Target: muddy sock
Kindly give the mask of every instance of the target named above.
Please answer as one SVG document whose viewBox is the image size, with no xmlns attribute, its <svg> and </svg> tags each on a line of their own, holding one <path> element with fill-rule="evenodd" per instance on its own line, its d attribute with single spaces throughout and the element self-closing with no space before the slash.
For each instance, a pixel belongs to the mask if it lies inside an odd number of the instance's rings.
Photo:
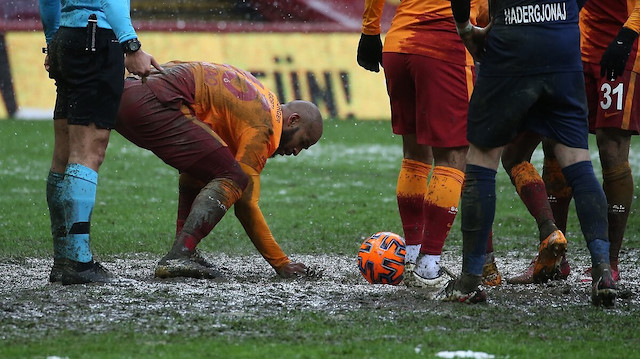
<svg viewBox="0 0 640 359">
<path fill-rule="evenodd" d="M 628 162 L 613 168 L 603 171 L 603 187 L 608 203 L 608 231 L 610 243 L 610 261 L 612 268 L 618 270 L 619 253 L 621 248 L 629 214 L 633 196 L 634 184 L 631 169 Z"/>
<path fill-rule="evenodd" d="M 424 232 L 420 250 L 421 254 L 437 255 L 441 254 L 446 239 L 457 214 L 461 191 L 464 180 L 464 173 L 454 168 L 441 166 L 434 167 L 432 176 L 428 187 L 423 210 Z"/>
<path fill-rule="evenodd" d="M 553 213 L 550 207 L 544 182 L 535 168 L 530 162 L 525 161 L 518 164 L 512 168 L 510 176 L 520 197 L 532 216 L 535 218 L 539 231 L 541 241 L 557 229 L 553 223 L 554 222 Z"/>
<path fill-rule="evenodd" d="M 576 211 L 584 237 L 585 237 L 591 255 L 592 267 L 595 267 L 601 263 L 609 263 L 609 247 L 607 213 L 607 202 L 602 188 L 594 174 L 591 161 L 582 161 L 561 169 L 568 183 L 572 188 L 575 201 Z"/>
<path fill-rule="evenodd" d="M 62 257 L 76 261 L 86 263 L 92 261 L 92 255 L 90 247 L 90 223 L 91 215 L 95 202 L 98 176 L 97 172 L 89 168 L 79 164 L 72 163 L 67 166 L 63 183 L 63 192 L 61 197 L 63 202 L 66 218 L 66 226 L 68 229 L 68 234 L 64 241 L 64 245 L 59 247 Z"/>
<path fill-rule="evenodd" d="M 542 178 L 546 188 L 548 200 L 553 213 L 555 224 L 563 233 L 566 233 L 569 207 L 572 197 L 572 189 L 567 183 L 557 159 L 545 157 L 544 161 Z"/>
<path fill-rule="evenodd" d="M 431 279 L 438 277 L 440 270 L 439 264 L 441 257 L 440 255 L 423 255 L 418 258 L 415 271 L 417 274 L 424 278 Z"/>
<path fill-rule="evenodd" d="M 481 276 L 484 264 L 488 240 L 495 214 L 495 204 L 496 200 L 495 189 L 495 183 L 496 171 L 488 168 L 468 164 L 465 171 L 466 177 L 466 182 L 462 193 L 461 206 L 461 226 L 463 237 L 463 265 L 462 272 L 471 275 Z"/>
<path fill-rule="evenodd" d="M 177 236 L 176 243 L 183 243 L 191 252 L 195 249 L 200 240 L 210 233 L 213 228 L 222 218 L 226 213 L 227 209 L 233 205 L 242 195 L 242 191 L 236 183 L 230 180 L 224 178 L 222 179 L 215 179 L 208 183 L 200 192 L 193 203 L 191 210 L 186 220 L 183 229 Z"/>
<path fill-rule="evenodd" d="M 463 293 L 469 293 L 477 289 L 482 283 L 482 275 L 476 275 L 463 272 L 459 279 L 456 283 L 455 289 L 459 290 Z"/>
<path fill-rule="evenodd" d="M 416 244 L 410 245 L 406 244 L 408 245 L 405 245 L 405 263 L 413 263 L 415 264 L 419 255 L 420 249 L 420 244 Z"/>
<path fill-rule="evenodd" d="M 64 206 L 62 202 L 63 184 L 64 174 L 50 171 L 47 179 L 46 192 L 46 196 L 51 226 L 51 231 L 53 242 L 54 259 L 58 259 L 63 258 L 60 247 L 64 244 L 64 239 L 67 234 L 65 220 Z"/>
<path fill-rule="evenodd" d="M 197 180 L 192 177 L 182 173 L 179 178 L 179 188 L 178 205 L 176 225 L 176 235 L 180 233 L 189 214 L 194 201 L 197 196 L 206 183 Z"/>
</svg>

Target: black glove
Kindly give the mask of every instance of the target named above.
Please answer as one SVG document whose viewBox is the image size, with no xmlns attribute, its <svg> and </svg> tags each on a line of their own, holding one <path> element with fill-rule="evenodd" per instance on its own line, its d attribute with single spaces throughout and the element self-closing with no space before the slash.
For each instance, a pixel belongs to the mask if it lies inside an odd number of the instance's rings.
<svg viewBox="0 0 640 359">
<path fill-rule="evenodd" d="M 638 33 L 626 27 L 622 27 L 615 39 L 611 42 L 602 57 L 600 62 L 601 68 L 601 76 L 606 76 L 606 79 L 612 81 L 624 73 L 625 67 L 635 40 L 638 36 Z"/>
<path fill-rule="evenodd" d="M 359 65 L 367 70 L 375 72 L 379 72 L 379 64 L 382 65 L 382 44 L 380 35 L 369 35 L 361 34 L 357 50 L 357 61 Z"/>
</svg>

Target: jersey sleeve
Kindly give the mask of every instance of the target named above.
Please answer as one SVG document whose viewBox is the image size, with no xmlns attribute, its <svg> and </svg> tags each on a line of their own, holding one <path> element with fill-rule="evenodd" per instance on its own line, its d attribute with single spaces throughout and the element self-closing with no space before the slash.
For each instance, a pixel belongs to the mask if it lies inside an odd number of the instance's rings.
<svg viewBox="0 0 640 359">
<path fill-rule="evenodd" d="M 130 1 L 114 0 L 100 0 L 101 5 L 106 17 L 108 23 L 110 24 L 120 43 L 122 43 L 126 41 L 137 37 L 137 36 L 132 24 L 130 14 Z"/>
<path fill-rule="evenodd" d="M 289 259 L 280 247 L 271 232 L 259 207 L 258 203 L 260 192 L 260 177 L 259 172 L 244 163 L 240 163 L 241 167 L 249 177 L 249 182 L 241 198 L 234 204 L 235 214 L 249 237 L 256 248 L 269 264 L 277 271 L 290 263 Z"/>
<path fill-rule="evenodd" d="M 640 33 L 640 1 L 635 1 L 635 4 L 633 10 L 632 10 L 630 15 L 624 24 L 624 27 L 626 27 L 636 32 L 636 33 Z"/>
<path fill-rule="evenodd" d="M 365 0 L 365 5 L 363 14 L 362 29 L 362 33 L 366 35 L 377 35 L 381 33 L 381 21 L 385 0 Z"/>
<path fill-rule="evenodd" d="M 60 0 L 39 0 L 39 7 L 41 19 L 43 26 L 43 30 L 45 35 L 46 43 L 49 44 L 59 27 L 60 22 L 61 4 Z"/>
</svg>

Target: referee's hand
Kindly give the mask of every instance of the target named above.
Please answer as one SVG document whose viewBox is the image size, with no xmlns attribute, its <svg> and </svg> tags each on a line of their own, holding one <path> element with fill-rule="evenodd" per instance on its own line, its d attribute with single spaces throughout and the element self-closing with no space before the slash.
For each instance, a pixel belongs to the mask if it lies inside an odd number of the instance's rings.
<svg viewBox="0 0 640 359">
<path fill-rule="evenodd" d="M 378 72 L 380 71 L 379 67 L 382 63 L 382 44 L 380 35 L 371 35 L 361 34 L 357 50 L 357 61 L 359 65 L 369 71 Z"/>
<path fill-rule="evenodd" d="M 127 53 L 125 56 L 125 66 L 128 71 L 132 74 L 145 78 L 150 74 L 152 66 L 162 73 L 164 73 L 164 71 L 158 62 L 154 58 L 153 56 L 147 53 L 141 49 L 131 53 Z"/>
</svg>

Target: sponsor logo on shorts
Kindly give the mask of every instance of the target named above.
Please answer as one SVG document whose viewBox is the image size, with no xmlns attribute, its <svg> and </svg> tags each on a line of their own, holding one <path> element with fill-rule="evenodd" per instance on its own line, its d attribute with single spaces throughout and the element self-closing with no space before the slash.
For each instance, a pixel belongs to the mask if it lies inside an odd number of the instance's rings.
<svg viewBox="0 0 640 359">
<path fill-rule="evenodd" d="M 615 116 L 620 113 L 620 111 L 616 111 L 614 112 L 605 112 L 604 114 L 604 118 L 608 118 L 614 116 Z"/>
<path fill-rule="evenodd" d="M 507 25 L 538 23 L 564 21 L 567 19 L 566 2 L 557 2 L 554 3 L 522 5 L 504 9 L 505 23 Z"/>
<path fill-rule="evenodd" d="M 610 208 L 610 212 L 613 213 L 624 213 L 627 211 L 626 207 L 622 204 L 615 204 Z"/>
</svg>

